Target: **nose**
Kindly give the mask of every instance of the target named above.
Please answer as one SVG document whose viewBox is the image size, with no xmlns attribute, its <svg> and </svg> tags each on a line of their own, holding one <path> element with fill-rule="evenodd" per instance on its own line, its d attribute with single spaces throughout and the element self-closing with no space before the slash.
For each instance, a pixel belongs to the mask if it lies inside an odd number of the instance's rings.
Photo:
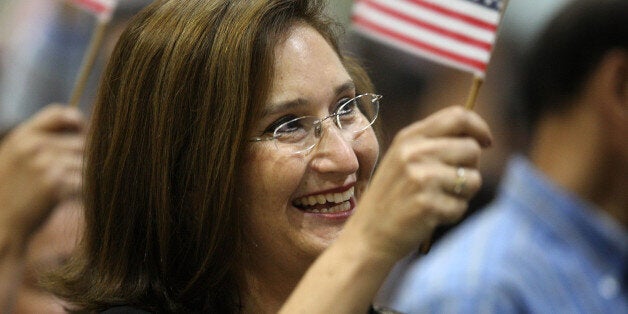
<svg viewBox="0 0 628 314">
<path fill-rule="evenodd" d="M 322 132 L 319 143 L 311 152 L 313 155 L 311 163 L 311 167 L 318 172 L 327 173 L 351 174 L 357 171 L 359 167 L 359 162 L 351 141 L 346 140 L 341 131 L 332 121 L 328 121 L 327 126 L 321 126 Z"/>
</svg>

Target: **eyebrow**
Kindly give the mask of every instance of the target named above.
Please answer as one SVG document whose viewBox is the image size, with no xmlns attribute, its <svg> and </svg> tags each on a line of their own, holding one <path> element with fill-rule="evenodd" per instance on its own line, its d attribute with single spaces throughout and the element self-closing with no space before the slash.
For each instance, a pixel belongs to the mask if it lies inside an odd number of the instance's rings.
<svg viewBox="0 0 628 314">
<path fill-rule="evenodd" d="M 309 101 L 303 98 L 298 98 L 290 100 L 283 101 L 266 106 L 262 112 L 262 116 L 266 116 L 274 114 L 278 112 L 288 111 L 297 108 L 302 107 L 310 103 Z M 350 80 L 334 88 L 335 95 L 339 95 L 347 91 L 351 90 L 355 90 L 355 83 Z"/>
</svg>

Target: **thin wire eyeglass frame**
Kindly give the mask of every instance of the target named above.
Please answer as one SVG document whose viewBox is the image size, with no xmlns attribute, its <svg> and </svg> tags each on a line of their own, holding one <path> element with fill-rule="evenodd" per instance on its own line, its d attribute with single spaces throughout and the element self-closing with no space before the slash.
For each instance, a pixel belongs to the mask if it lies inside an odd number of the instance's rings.
<svg viewBox="0 0 628 314">
<path fill-rule="evenodd" d="M 314 116 L 302 116 L 283 123 L 277 127 L 276 127 L 271 136 L 263 137 L 254 137 L 249 140 L 251 142 L 274 141 L 275 147 L 279 149 L 277 142 L 279 142 L 282 136 L 279 131 L 280 130 L 295 122 L 309 119 L 313 119 L 312 128 L 307 131 L 308 135 L 303 138 L 310 138 L 312 132 L 316 140 L 311 144 L 292 152 L 292 154 L 300 154 L 307 153 L 313 149 L 319 143 L 322 136 L 322 123 L 326 120 L 333 118 L 334 123 L 341 131 L 346 131 L 346 129 L 342 127 L 342 123 L 340 119 L 343 113 L 343 108 L 352 102 L 356 101 L 364 97 L 371 97 L 372 108 L 367 108 L 373 110 L 373 116 L 369 122 L 358 130 L 354 130 L 350 133 L 352 138 L 346 140 L 355 140 L 355 136 L 372 126 L 379 114 L 379 100 L 384 96 L 370 93 L 365 93 L 356 96 L 348 100 L 337 108 L 332 114 L 321 119 L 321 118 Z M 365 117 L 365 113 L 358 107 L 360 114 Z M 342 132 L 343 135 L 348 135 L 344 132 Z"/>
</svg>

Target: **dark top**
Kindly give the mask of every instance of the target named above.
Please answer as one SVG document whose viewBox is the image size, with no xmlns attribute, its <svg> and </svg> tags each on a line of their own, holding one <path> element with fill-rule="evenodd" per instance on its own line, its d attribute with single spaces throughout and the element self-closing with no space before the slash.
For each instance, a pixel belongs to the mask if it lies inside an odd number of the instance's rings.
<svg viewBox="0 0 628 314">
<path fill-rule="evenodd" d="M 147 311 L 139 309 L 134 308 L 129 306 L 118 306 L 106 310 L 100 313 L 103 314 L 139 314 L 152 313 Z M 394 314 L 401 313 L 389 309 L 377 307 L 370 307 L 368 313 L 369 314 Z"/>
<path fill-rule="evenodd" d="M 113 307 L 101 312 L 101 314 L 133 314 L 152 313 L 147 311 L 135 308 L 128 306 L 116 306 L 118 307 Z"/>
</svg>

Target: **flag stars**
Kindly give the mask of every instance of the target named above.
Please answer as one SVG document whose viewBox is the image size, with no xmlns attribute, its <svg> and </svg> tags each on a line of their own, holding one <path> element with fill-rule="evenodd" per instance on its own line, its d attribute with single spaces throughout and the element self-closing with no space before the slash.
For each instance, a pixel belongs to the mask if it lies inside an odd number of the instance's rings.
<svg viewBox="0 0 628 314">
<path fill-rule="evenodd" d="M 469 1 L 486 6 L 487 7 L 497 10 L 501 10 L 503 5 L 504 0 L 467 0 Z"/>
</svg>

